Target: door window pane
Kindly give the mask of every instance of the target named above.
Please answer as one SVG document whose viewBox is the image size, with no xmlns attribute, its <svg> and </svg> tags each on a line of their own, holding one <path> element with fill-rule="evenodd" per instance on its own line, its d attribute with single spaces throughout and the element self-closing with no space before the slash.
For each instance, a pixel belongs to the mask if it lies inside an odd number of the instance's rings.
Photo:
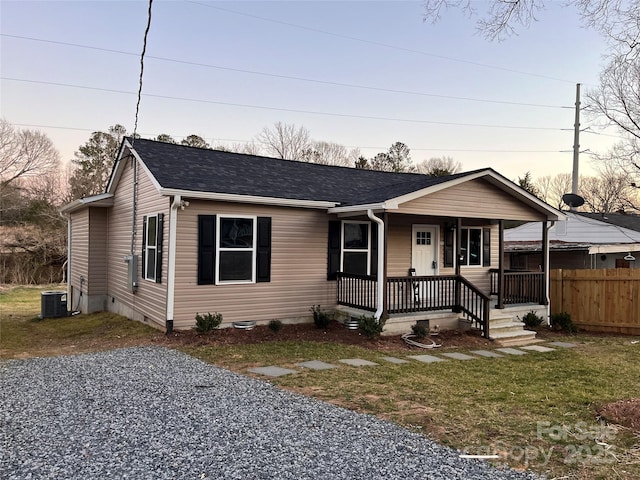
<svg viewBox="0 0 640 480">
<path fill-rule="evenodd" d="M 469 265 L 481 265 L 481 254 L 482 244 L 481 237 L 482 229 L 469 229 Z"/>
</svg>

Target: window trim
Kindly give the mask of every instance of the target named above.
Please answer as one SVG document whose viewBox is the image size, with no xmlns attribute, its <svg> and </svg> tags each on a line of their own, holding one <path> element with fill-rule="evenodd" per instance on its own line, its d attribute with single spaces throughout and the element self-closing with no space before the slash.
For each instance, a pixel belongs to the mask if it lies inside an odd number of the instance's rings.
<svg viewBox="0 0 640 480">
<path fill-rule="evenodd" d="M 251 284 L 256 283 L 257 236 L 257 216 L 253 215 L 227 214 L 217 214 L 216 219 L 215 252 L 215 284 L 222 285 L 245 284 Z M 220 246 L 221 226 L 222 219 L 248 219 L 252 220 L 252 248 L 233 248 Z M 243 280 L 220 280 L 220 253 L 225 251 L 242 252 L 251 252 L 251 279 Z"/>
<path fill-rule="evenodd" d="M 340 272 L 344 272 L 344 257 L 345 253 L 362 253 L 366 251 L 367 255 L 367 260 L 366 264 L 367 266 L 366 275 L 371 275 L 371 232 L 372 234 L 371 222 L 365 221 L 343 220 L 341 223 L 340 248 Z M 344 239 L 345 241 L 345 224 L 356 224 L 361 225 L 363 224 L 367 226 L 367 246 L 366 250 L 362 248 L 357 249 L 349 248 L 345 248 Z"/>
<path fill-rule="evenodd" d="M 469 226 L 467 227 L 462 227 L 461 230 L 463 231 L 467 230 L 467 237 L 466 248 L 467 250 L 466 263 L 460 263 L 460 266 L 463 267 L 476 268 L 484 266 L 484 251 L 483 247 L 484 233 L 484 228 L 481 226 Z M 480 230 L 479 247 L 479 264 L 469 264 L 470 254 L 469 256 L 471 239 L 470 230 Z M 456 239 L 454 236 L 454 246 Z"/>
<path fill-rule="evenodd" d="M 163 214 L 155 213 L 157 214 L 146 215 L 144 219 L 143 230 L 143 242 L 144 246 L 143 251 L 143 279 L 156 283 L 159 283 L 158 274 L 158 262 L 162 261 L 161 241 L 158 237 L 164 233 L 159 229 L 162 223 L 161 216 Z M 149 245 L 149 231 L 150 219 L 155 218 L 155 245 Z M 153 251 L 153 255 L 155 259 L 153 271 L 153 277 L 148 277 L 150 251 Z"/>
</svg>

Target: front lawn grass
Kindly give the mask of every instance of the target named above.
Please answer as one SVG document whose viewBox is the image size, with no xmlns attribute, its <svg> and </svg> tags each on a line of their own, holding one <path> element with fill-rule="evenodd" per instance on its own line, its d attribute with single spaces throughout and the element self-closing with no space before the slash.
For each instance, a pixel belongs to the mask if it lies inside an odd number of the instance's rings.
<svg viewBox="0 0 640 480">
<path fill-rule="evenodd" d="M 375 415 L 400 424 L 444 444 L 472 454 L 498 454 L 503 462 L 515 468 L 526 468 L 560 479 L 640 479 L 640 441 L 637 434 L 599 418 L 597 412 L 606 403 L 640 396 L 640 344 L 631 343 L 634 337 L 580 335 L 557 339 L 577 343 L 577 348 L 491 359 L 479 358 L 468 361 L 449 360 L 426 365 L 415 361 L 400 365 L 387 363 L 379 357 L 427 353 L 438 354 L 438 350 L 384 351 L 334 343 L 277 341 L 239 345 L 184 345 L 173 343 L 162 333 L 140 323 L 107 313 L 38 320 L 41 288 L 16 288 L 0 293 L 0 357 L 4 359 L 77 353 L 136 345 L 159 344 L 175 347 L 211 363 L 246 374 L 249 367 L 275 365 L 301 370 L 298 374 L 268 380 L 278 386 L 361 412 Z M 337 364 L 339 368 L 323 371 L 302 370 L 294 364 L 309 360 L 320 360 Z M 362 358 L 377 362 L 380 366 L 355 368 L 337 362 L 344 358 Z"/>
<path fill-rule="evenodd" d="M 20 358 L 78 353 L 136 345 L 149 342 L 162 334 L 153 328 L 111 313 L 99 313 L 59 318 L 39 319 L 41 292 L 47 289 L 40 287 L 19 287 L 0 293 L 0 358 Z"/>
<path fill-rule="evenodd" d="M 181 347 L 188 353 L 209 362 L 244 373 L 253 366 L 276 365 L 298 369 L 301 373 L 268 380 L 278 386 L 361 412 L 375 415 L 396 422 L 446 445 L 473 454 L 499 454 L 502 461 L 515 468 L 527 468 L 547 475 L 551 478 L 620 479 L 640 478 L 640 441 L 629 429 L 609 424 L 598 417 L 597 410 L 607 402 L 640 396 L 640 344 L 631 344 L 631 337 L 603 337 L 581 335 L 564 339 L 579 344 L 576 348 L 544 353 L 531 352 L 521 356 L 463 361 L 452 360 L 426 365 L 415 361 L 401 365 L 389 364 L 379 357 L 387 355 L 406 357 L 407 351 L 379 352 L 354 346 L 308 342 L 274 342 L 263 344 L 205 347 Z M 324 371 L 302 370 L 296 363 L 314 359 L 339 364 L 340 368 Z M 354 357 L 376 361 L 381 366 L 356 368 L 337 363 L 337 359 Z M 412 352 L 438 354 L 437 350 Z"/>
</svg>

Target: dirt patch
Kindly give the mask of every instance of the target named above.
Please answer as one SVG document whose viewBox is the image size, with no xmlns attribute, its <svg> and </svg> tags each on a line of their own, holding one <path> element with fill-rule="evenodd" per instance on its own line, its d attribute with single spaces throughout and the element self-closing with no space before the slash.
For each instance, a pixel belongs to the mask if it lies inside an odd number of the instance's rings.
<svg viewBox="0 0 640 480">
<path fill-rule="evenodd" d="M 597 411 L 603 417 L 610 422 L 630 428 L 636 433 L 640 433 L 640 398 L 632 398 L 609 403 Z"/>
<path fill-rule="evenodd" d="M 257 326 L 251 330 L 246 330 L 231 328 L 225 328 L 204 334 L 199 334 L 194 331 L 177 331 L 167 336 L 160 342 L 170 345 L 186 345 L 195 346 L 264 343 L 276 341 L 294 341 L 329 342 L 360 346 L 370 349 L 382 351 L 403 350 L 417 350 L 417 348 L 408 346 L 399 335 L 382 336 L 375 339 L 370 339 L 357 330 L 349 330 L 337 321 L 332 321 L 327 329 L 317 329 L 314 324 L 301 324 L 283 325 L 281 330 L 277 333 L 273 332 L 266 326 Z M 482 337 L 476 332 L 442 331 L 439 335 L 429 337 L 437 343 L 442 345 L 440 349 L 483 347 L 490 345 L 490 341 Z M 428 338 L 422 343 L 430 343 Z"/>
</svg>

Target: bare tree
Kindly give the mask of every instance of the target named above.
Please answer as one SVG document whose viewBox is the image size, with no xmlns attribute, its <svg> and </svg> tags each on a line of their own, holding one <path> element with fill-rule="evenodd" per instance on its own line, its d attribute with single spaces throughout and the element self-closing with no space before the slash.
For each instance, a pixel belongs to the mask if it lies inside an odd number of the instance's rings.
<svg viewBox="0 0 640 480">
<path fill-rule="evenodd" d="M 21 178 L 44 174 L 58 167 L 60 162 L 60 157 L 52 142 L 44 133 L 34 130 L 18 130 L 5 120 L 0 118 L 0 187 L 4 188 L 13 182 Z"/>
<path fill-rule="evenodd" d="M 302 160 L 312 163 L 351 167 L 355 164 L 354 156 L 356 159 L 360 152 L 349 151 L 342 145 L 333 142 L 317 141 L 311 144 L 310 148 L 305 151 Z"/>
<path fill-rule="evenodd" d="M 572 178 L 570 173 L 561 173 L 554 176 L 548 175 L 537 179 L 534 183 L 534 185 L 539 193 L 542 200 L 551 205 L 559 209 L 566 207 L 562 200 L 562 196 L 567 193 L 571 192 L 572 184 Z"/>
<path fill-rule="evenodd" d="M 297 127 L 293 124 L 285 124 L 278 122 L 271 128 L 266 127 L 257 135 L 257 140 L 262 146 L 268 155 L 283 159 L 295 160 L 299 160 L 303 159 L 305 153 L 311 146 L 309 131 L 303 126 Z"/>
<path fill-rule="evenodd" d="M 417 167 L 417 172 L 438 177 L 451 175 L 459 172 L 462 170 L 462 166 L 461 162 L 455 161 L 452 157 L 446 156 L 441 157 L 433 157 L 422 161 Z"/>
<path fill-rule="evenodd" d="M 454 8 L 464 11 L 468 16 L 477 18 L 477 29 L 486 37 L 492 40 L 506 38 L 516 33 L 519 27 L 527 28 L 537 20 L 536 15 L 545 8 L 545 4 L 550 2 L 543 0 L 490 0 L 486 2 L 473 2 L 469 0 L 424 0 L 424 15 L 426 20 L 438 21 L 446 10 Z M 575 7 L 585 26 L 592 28 L 604 34 L 613 43 L 624 43 L 635 48 L 638 44 L 637 29 L 637 19 L 640 15 L 640 8 L 635 0 L 568 0 L 561 5 Z M 484 11 L 480 12 L 478 6 L 486 7 Z"/>
<path fill-rule="evenodd" d="M 612 164 L 601 169 L 598 176 L 592 177 L 581 177 L 579 191 L 585 202 L 583 209 L 596 213 L 604 213 L 632 211 L 639 209 L 637 190 L 631 186 L 627 176 L 619 172 Z"/>
</svg>

